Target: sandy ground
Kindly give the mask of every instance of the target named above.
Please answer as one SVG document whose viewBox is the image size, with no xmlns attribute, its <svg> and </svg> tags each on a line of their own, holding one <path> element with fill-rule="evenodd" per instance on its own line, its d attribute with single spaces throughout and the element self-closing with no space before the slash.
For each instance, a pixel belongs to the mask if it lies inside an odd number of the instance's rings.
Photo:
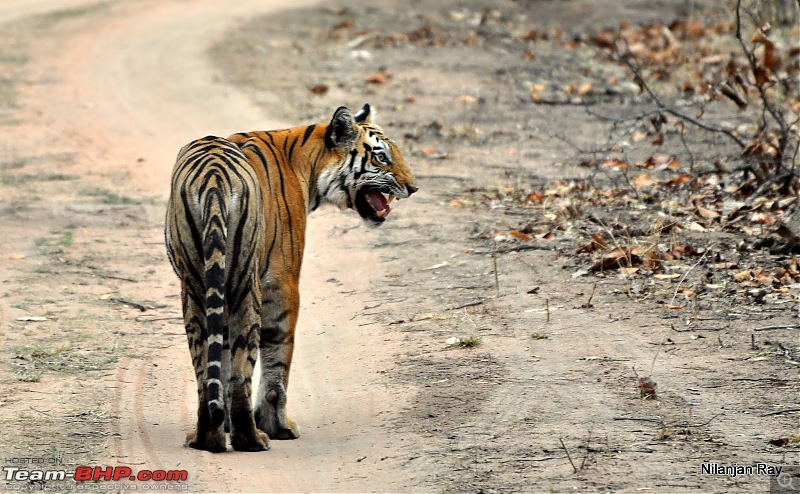
<svg viewBox="0 0 800 494">
<path fill-rule="evenodd" d="M 452 207 L 450 201 L 469 186 L 506 180 L 508 163 L 548 178 L 575 171 L 551 166 L 561 153 L 552 138 L 505 154 L 515 135 L 479 143 L 459 125 L 458 98 L 482 82 L 479 74 L 418 64 L 419 53 L 396 53 L 391 71 L 409 70 L 387 89 L 348 87 L 353 66 L 358 80 L 382 67 L 336 52 L 313 51 L 314 40 L 342 19 L 337 9 L 312 4 L 272 2 L 153 1 L 103 3 L 45 0 L 0 4 L 0 18 L 7 23 L 1 62 L 10 82 L 2 91 L 0 258 L 2 344 L 4 355 L 0 450 L 7 461 L 22 458 L 59 459 L 69 470 L 78 465 L 129 466 L 136 470 L 186 470 L 191 492 L 521 492 L 564 491 L 743 492 L 767 489 L 766 476 L 702 475 L 700 464 L 798 464 L 797 448 L 772 448 L 767 440 L 797 434 L 797 414 L 773 412 L 797 406 L 798 368 L 770 354 L 770 338 L 796 345 L 796 333 L 751 339 L 752 327 L 794 320 L 792 311 L 758 312 L 717 329 L 712 306 L 707 327 L 680 333 L 660 309 L 619 298 L 619 282 L 571 278 L 574 262 L 553 247 L 494 255 L 485 235 L 506 224 L 492 212 Z M 355 106 L 368 97 L 413 160 L 423 188 L 412 200 L 401 202 L 381 229 L 366 229 L 354 214 L 325 209 L 311 216 L 302 287 L 302 312 L 288 407 L 304 432 L 298 441 L 273 441 L 270 452 L 210 454 L 183 448 L 183 438 L 193 425 L 194 381 L 179 316 L 178 286 L 162 248 L 163 205 L 175 152 L 195 136 L 284 127 L 324 117 L 342 102 Z M 632 368 L 659 381 L 660 400 L 641 400 Z M 552 110 L 532 108 L 525 131 L 537 136 Z M 245 49 L 254 48 L 282 71 L 250 67 Z M 451 102 L 443 120 L 452 133 L 425 132 L 438 118 L 442 100 Z M 449 338 L 480 337 L 482 343 L 471 349 L 448 344 Z M 324 98 L 313 97 L 306 88 L 322 81 L 332 88 Z M 322 64 L 324 71 L 288 60 L 286 53 Z M 408 114 L 398 110 L 406 101 L 413 92 L 416 103 Z M 482 68 L 496 62 L 491 55 L 471 60 Z M 429 159 L 428 144 L 449 159 Z M 425 52 L 430 60 L 446 61 L 448 54 Z M 243 83 L 241 74 L 260 78 L 260 84 Z M 576 117 L 565 107 L 562 123 Z"/>
<path fill-rule="evenodd" d="M 192 138 L 212 133 L 223 135 L 247 129 L 284 127 L 290 123 L 268 119 L 241 94 L 214 82 L 213 70 L 206 63 L 205 50 L 229 23 L 245 14 L 264 13 L 281 7 L 251 2 L 239 3 L 234 9 L 215 2 L 194 2 L 189 10 L 180 2 L 128 2 L 98 8 L 86 1 L 87 11 L 66 11 L 65 19 L 32 45 L 27 74 L 38 81 L 23 89 L 18 136 L 30 132 L 32 142 L 17 145 L 8 133 L 4 138 L 9 153 L 29 154 L 46 142 L 49 152 L 74 152 L 73 170 L 78 174 L 111 176 L 109 187 L 135 197 L 154 197 L 140 231 L 121 241 L 118 249 L 146 250 L 152 258 L 144 286 L 124 290 L 131 299 L 168 302 L 162 313 L 170 322 L 149 323 L 145 329 L 154 348 L 139 348 L 119 358 L 114 372 L 98 381 L 111 418 L 111 438 L 98 462 L 152 469 L 186 469 L 192 491 L 218 492 L 367 490 L 377 471 L 388 489 L 399 489 L 409 481 L 393 466 L 391 448 L 395 440 L 378 426 L 409 394 L 392 392 L 374 375 L 376 367 L 386 365 L 383 349 L 392 347 L 391 339 L 357 326 L 343 339 L 340 331 L 363 305 L 364 280 L 374 275 L 376 256 L 363 248 L 356 251 L 339 236 L 332 245 L 328 237 L 354 220 L 327 210 L 311 223 L 306 272 L 313 280 L 304 283 L 302 317 L 307 324 L 294 362 L 291 406 L 303 430 L 303 441 L 276 443 L 269 456 L 211 455 L 183 448 L 182 439 L 192 424 L 196 398 L 180 324 L 170 316 L 179 314 L 178 287 L 158 245 L 162 205 L 176 149 Z M 4 6 L 12 17 L 82 8 L 74 2 L 21 2 Z M 4 273 L 13 272 L 21 265 L 10 260 L 13 252 L 31 251 L 33 238 L 53 226 L 29 223 L 30 235 L 4 247 Z M 90 216 L 104 211 L 82 211 L 75 237 L 110 237 L 111 231 L 96 232 Z M 363 245 L 369 243 L 371 232 L 359 232 L 347 238 Z M 4 313 L 5 331 L 13 331 L 15 310 Z M 112 260 L 115 272 L 128 273 L 128 268 Z M 55 413 L 54 405 L 48 404 L 41 413 Z M 93 337 L 109 338 L 101 331 Z M 3 231 L 12 231 L 8 220 Z M 347 262 L 356 255 L 359 263 Z"/>
</svg>

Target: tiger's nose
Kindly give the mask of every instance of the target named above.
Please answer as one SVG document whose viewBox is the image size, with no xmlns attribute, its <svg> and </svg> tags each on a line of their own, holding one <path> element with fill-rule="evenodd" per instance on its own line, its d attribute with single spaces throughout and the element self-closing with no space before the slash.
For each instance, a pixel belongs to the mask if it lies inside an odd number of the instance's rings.
<svg viewBox="0 0 800 494">
<path fill-rule="evenodd" d="M 416 185 L 412 185 L 408 184 L 406 187 L 409 196 L 414 193 L 418 191 L 419 189 Z"/>
</svg>

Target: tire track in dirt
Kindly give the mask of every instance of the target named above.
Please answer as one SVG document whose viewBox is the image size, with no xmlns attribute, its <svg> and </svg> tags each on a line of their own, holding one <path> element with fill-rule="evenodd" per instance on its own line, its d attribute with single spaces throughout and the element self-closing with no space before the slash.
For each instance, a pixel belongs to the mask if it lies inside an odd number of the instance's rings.
<svg viewBox="0 0 800 494">
<path fill-rule="evenodd" d="M 414 391 L 394 389 L 379 375 L 400 343 L 367 324 L 352 322 L 369 298 L 367 279 L 380 275 L 378 256 L 366 250 L 374 233 L 361 229 L 342 234 L 361 220 L 324 209 L 310 218 L 302 291 L 303 301 L 288 409 L 301 425 L 303 436 L 297 441 L 273 442 L 271 452 L 213 454 L 183 448 L 184 437 L 193 425 L 196 403 L 194 378 L 181 326 L 154 325 L 152 334 L 144 335 L 136 357 L 123 358 L 114 377 L 103 383 L 113 389 L 113 455 L 104 465 L 129 465 L 135 469 L 187 469 L 192 492 L 404 491 L 414 475 L 400 468 L 399 441 L 382 428 Z M 226 135 L 237 131 L 281 127 L 287 124 L 267 120 L 243 95 L 217 83 L 206 59 L 206 48 L 239 18 L 288 7 L 289 3 L 189 1 L 112 2 L 58 24 L 36 43 L 29 67 L 33 79 L 48 82 L 27 87 L 24 96 L 26 121 L 20 126 L 75 151 L 84 176 L 128 177 L 121 189 L 129 195 L 165 198 L 174 155 L 187 140 L 208 134 Z M 178 285 L 164 256 L 153 277 L 128 290 L 131 294 L 169 303 L 163 314 L 179 317 Z M 35 3 L 41 12 L 63 8 L 65 2 Z M 161 222 L 159 210 L 147 238 L 157 237 Z M 164 249 L 143 241 L 127 248 Z M 292 2 L 294 8 L 312 2 Z M 123 274 L 128 267 L 116 266 Z"/>
</svg>

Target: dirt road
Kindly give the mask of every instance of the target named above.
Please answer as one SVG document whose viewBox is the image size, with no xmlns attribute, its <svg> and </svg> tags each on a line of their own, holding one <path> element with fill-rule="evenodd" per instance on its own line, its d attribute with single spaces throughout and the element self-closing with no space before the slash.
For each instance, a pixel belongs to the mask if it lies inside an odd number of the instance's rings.
<svg viewBox="0 0 800 494">
<path fill-rule="evenodd" d="M 514 77 L 561 77 L 570 83 L 591 53 L 560 50 L 514 53 L 514 39 L 492 35 L 491 22 L 510 27 L 520 18 L 529 31 L 528 8 L 515 1 L 484 12 L 481 2 L 369 2 L 375 8 L 333 7 L 312 2 L 136 0 L 98 3 L 84 0 L 11 0 L 0 3 L 0 72 L 0 233 L 0 343 L 3 349 L 0 452 L 8 465 L 34 458 L 66 465 L 129 466 L 135 470 L 186 470 L 191 492 L 502 492 L 581 491 L 728 492 L 765 490 L 768 477 L 702 474 L 701 464 L 795 464 L 797 424 L 796 309 L 784 303 L 738 309 L 736 296 L 698 306 L 691 326 L 652 300 L 677 296 L 669 279 L 654 287 L 654 297 L 630 298 L 638 279 L 592 276 L 572 258 L 578 233 L 561 229 L 555 239 L 523 246 L 501 235 L 529 219 L 502 207 L 470 208 L 475 196 L 491 190 L 516 191 L 586 170 L 563 164 L 563 143 L 547 133 L 550 127 L 569 129 L 586 142 L 606 131 L 579 108 L 532 106 L 526 83 L 518 88 Z M 377 108 L 379 123 L 401 144 L 421 181 L 422 191 L 397 206 L 381 229 L 366 229 L 356 215 L 323 208 L 310 217 L 297 344 L 288 407 L 303 432 L 298 441 L 273 441 L 270 452 L 209 454 L 182 447 L 194 420 L 195 386 L 179 314 L 178 285 L 164 254 L 162 227 L 168 180 L 177 149 L 195 137 L 306 123 L 344 103 L 361 104 L 365 98 Z M 553 26 L 626 15 L 670 19 L 685 1 L 662 2 L 658 12 L 632 1 L 610 14 L 600 1 L 542 2 L 537 20 Z M 635 372 L 655 376 L 659 399 L 642 400 Z M 489 27 L 463 42 L 475 19 Z M 567 213 L 539 210 L 542 224 Z M 752 328 L 771 325 L 779 329 L 765 333 Z M 768 442 L 787 438 L 785 447 Z"/>
</svg>

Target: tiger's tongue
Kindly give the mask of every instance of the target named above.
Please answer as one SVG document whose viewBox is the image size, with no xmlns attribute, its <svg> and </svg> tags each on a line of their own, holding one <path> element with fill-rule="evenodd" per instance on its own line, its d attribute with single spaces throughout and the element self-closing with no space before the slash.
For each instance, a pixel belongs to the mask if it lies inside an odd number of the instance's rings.
<svg viewBox="0 0 800 494">
<path fill-rule="evenodd" d="M 388 214 L 391 209 L 386 200 L 384 196 L 380 192 L 374 191 L 368 191 L 365 195 L 371 207 L 377 211 L 385 211 L 384 215 Z"/>
</svg>

